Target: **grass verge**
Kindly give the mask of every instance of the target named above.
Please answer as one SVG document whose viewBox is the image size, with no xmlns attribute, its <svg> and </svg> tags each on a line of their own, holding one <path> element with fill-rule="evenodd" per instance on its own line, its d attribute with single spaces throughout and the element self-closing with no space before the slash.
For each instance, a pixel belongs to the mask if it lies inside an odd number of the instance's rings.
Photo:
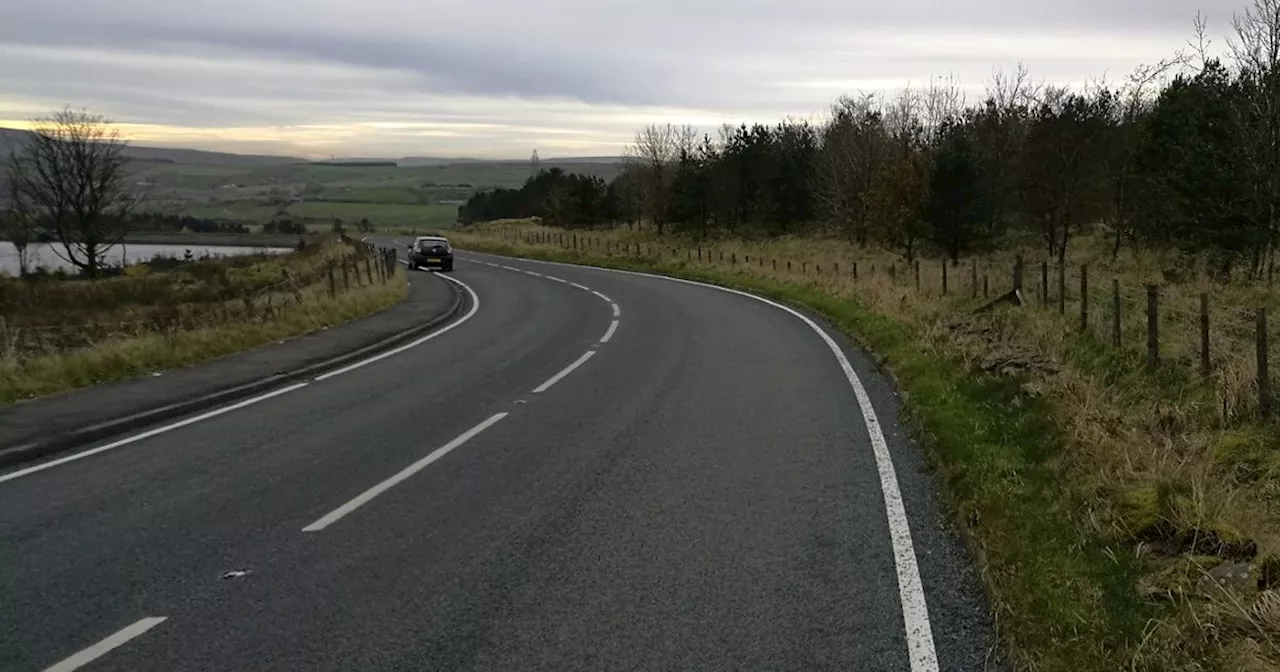
<svg viewBox="0 0 1280 672">
<path fill-rule="evenodd" d="M 874 288 L 780 274 L 755 264 L 691 263 L 684 251 L 645 259 L 604 253 L 599 246 L 576 250 L 504 240 L 501 232 L 480 226 L 451 233 L 456 245 L 478 251 L 655 272 L 752 291 L 818 311 L 883 359 L 907 397 L 905 410 L 927 452 L 956 523 L 966 530 L 985 580 L 1005 656 L 1016 669 L 1071 672 L 1127 670 L 1273 670 L 1280 659 L 1280 600 L 1267 573 L 1279 574 L 1266 487 L 1247 486 L 1280 474 L 1274 428 L 1241 422 L 1225 426 L 1204 386 L 1171 368 L 1151 377 L 1122 352 L 1103 349 L 1091 335 L 1065 333 L 1060 320 L 1029 311 L 998 311 L 975 322 L 946 300 L 906 294 L 891 285 Z M 1222 568 L 1248 571 L 1243 583 L 1226 579 Z M 667 237 L 660 245 L 687 245 Z"/>
<path fill-rule="evenodd" d="M 398 264 L 385 284 L 373 272 L 371 281 L 362 257 L 344 245 L 331 245 L 294 259 L 263 259 L 251 265 L 236 259 L 201 262 L 203 280 L 190 278 L 162 279 L 165 295 L 152 302 L 156 275 L 110 278 L 91 285 L 82 281 L 67 281 L 42 289 L 83 296 L 84 307 L 108 304 L 96 311 L 116 318 L 144 309 L 134 305 L 121 305 L 109 299 L 132 293 L 129 288 L 147 281 L 148 312 L 128 328 L 115 333 L 103 332 L 83 343 L 84 334 L 102 324 L 102 316 L 92 324 L 65 323 L 24 329 L 13 324 L 12 317 L 0 330 L 0 405 L 51 395 L 93 385 L 139 377 L 157 371 L 195 364 L 332 326 L 375 313 L 407 299 L 408 287 L 403 270 Z M 26 337 L 41 330 L 67 331 L 76 334 L 75 347 L 19 348 Z M 339 281 L 336 291 L 330 296 L 327 269 L 329 265 L 346 266 L 346 283 Z M 294 281 L 286 287 L 261 284 L 264 274 L 278 279 L 281 268 L 294 269 Z M 202 281 L 222 291 L 207 298 Z M 179 296 L 179 289 L 188 300 L 176 305 L 164 305 Z M 226 280 L 228 271 L 240 271 L 235 281 Z M 41 337 L 26 341 L 27 346 L 40 345 Z"/>
</svg>

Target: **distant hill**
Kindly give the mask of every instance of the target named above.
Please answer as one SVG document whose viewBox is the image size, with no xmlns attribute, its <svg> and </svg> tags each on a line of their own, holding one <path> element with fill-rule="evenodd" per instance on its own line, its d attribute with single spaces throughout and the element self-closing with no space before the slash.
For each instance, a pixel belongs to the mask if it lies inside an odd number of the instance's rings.
<svg viewBox="0 0 1280 672">
<path fill-rule="evenodd" d="M 302 158 L 283 156 L 243 154 L 191 149 L 150 147 L 130 144 L 125 151 L 126 156 L 139 162 L 229 166 L 266 166 L 300 164 L 315 164 L 347 166 L 397 165 L 404 168 L 471 164 L 512 166 L 529 164 L 529 159 L 486 159 L 466 157 L 457 158 L 416 156 L 393 159 L 382 157 L 343 157 L 321 162 L 313 162 Z M 618 164 L 623 158 L 616 156 L 587 156 L 583 157 L 551 157 L 542 159 L 542 164 L 547 167 L 592 164 Z M 0 127 L 0 162 L 25 139 L 27 131 Z"/>
<path fill-rule="evenodd" d="M 402 167 L 408 167 L 467 164 L 498 164 L 502 165 L 529 164 L 530 159 L 485 159 L 466 157 L 455 158 L 433 157 L 403 157 L 395 160 Z M 549 165 L 581 164 L 596 163 L 618 163 L 622 161 L 622 156 L 606 156 L 604 157 L 561 157 L 540 159 L 542 163 Z"/>
<path fill-rule="evenodd" d="M 264 165 L 283 165 L 309 162 L 305 159 L 283 156 L 239 154 L 201 150 L 164 148 L 130 145 L 125 150 L 124 155 L 138 161 L 200 165 L 247 166 Z M 10 151 L 18 147 L 27 135 L 27 131 L 8 128 L 0 128 L 0 156 L 7 157 Z"/>
</svg>

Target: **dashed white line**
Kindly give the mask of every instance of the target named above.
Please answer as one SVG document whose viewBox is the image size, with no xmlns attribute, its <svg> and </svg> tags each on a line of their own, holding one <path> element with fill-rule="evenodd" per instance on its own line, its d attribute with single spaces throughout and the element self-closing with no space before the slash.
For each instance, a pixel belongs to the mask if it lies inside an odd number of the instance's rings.
<svg viewBox="0 0 1280 672">
<path fill-rule="evenodd" d="M 610 325 L 604 336 L 599 339 L 600 344 L 609 342 L 618 327 L 619 321 L 615 319 L 611 321 Z"/>
<path fill-rule="evenodd" d="M 620 317 L 620 310 L 619 306 L 615 303 L 611 302 L 612 313 L 615 318 Z"/>
<path fill-rule="evenodd" d="M 592 293 L 606 302 L 613 303 L 611 299 L 607 296 L 596 290 L 592 290 Z"/>
<path fill-rule="evenodd" d="M 572 363 L 533 390 L 532 393 L 540 393 L 544 392 L 583 364 L 595 354 L 595 350 L 589 350 Z"/>
<path fill-rule="evenodd" d="M 585 291 L 591 291 L 590 288 L 575 282 L 571 282 L 570 285 L 576 288 L 581 289 Z"/>
<path fill-rule="evenodd" d="M 853 391 L 871 442 L 885 505 L 894 557 L 911 672 L 936 672 L 940 669 L 908 519 L 891 455 L 872 401 L 862 382 L 844 352 L 834 339 L 812 320 L 798 311 L 781 303 L 747 292 L 707 283 L 653 273 L 538 260 L 527 261 L 555 266 L 598 269 L 616 273 L 646 277 L 713 289 L 742 296 L 767 304 L 790 314 L 803 322 L 820 337 L 834 356 Z M 615 317 L 618 309 L 614 304 Z"/>
<path fill-rule="evenodd" d="M 439 274 L 443 279 L 458 285 L 469 294 L 471 301 L 471 307 L 465 315 L 447 325 L 409 343 L 378 354 L 330 372 L 318 376 L 313 380 L 320 381 L 343 374 L 383 359 L 400 353 L 433 339 L 457 327 L 471 319 L 479 309 L 480 303 L 477 295 L 468 285 L 447 275 Z"/>
<path fill-rule="evenodd" d="M 505 265 L 503 265 L 500 267 L 506 270 L 507 270 L 519 272 L 521 269 Z"/>
<path fill-rule="evenodd" d="M 533 277 L 544 277 L 543 274 L 535 272 L 536 271 L 530 271 L 526 270 L 525 273 Z"/>
<path fill-rule="evenodd" d="M 416 473 L 473 438 L 507 416 L 508 412 L 500 412 L 487 419 L 446 444 L 438 448 L 394 475 L 372 487 L 304 528 L 303 532 L 314 532 L 322 530 Z"/>
<path fill-rule="evenodd" d="M 545 275 L 544 278 L 557 282 L 566 283 L 567 281 L 561 278 L 549 275 Z"/>
<path fill-rule="evenodd" d="M 279 389 L 192 417 L 154 429 L 121 439 L 108 444 L 0 476 L 0 483 L 12 480 L 104 452 L 236 410 L 306 387 L 309 383 L 303 382 Z"/>
<path fill-rule="evenodd" d="M 44 672 L 71 672 L 78 669 L 150 630 L 168 617 L 148 617 L 140 620 L 128 626 L 93 645 L 76 653 L 69 657 L 45 669 Z"/>
</svg>

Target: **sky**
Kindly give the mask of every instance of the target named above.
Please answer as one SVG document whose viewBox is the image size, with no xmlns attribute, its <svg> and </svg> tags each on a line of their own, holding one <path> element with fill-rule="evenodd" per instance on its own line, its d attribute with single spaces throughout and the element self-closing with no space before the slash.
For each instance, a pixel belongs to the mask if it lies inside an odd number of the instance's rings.
<svg viewBox="0 0 1280 672">
<path fill-rule="evenodd" d="M 975 101 L 997 68 L 1011 73 L 1021 61 L 1035 80 L 1077 86 L 1100 76 L 1117 83 L 1137 65 L 1167 57 L 1188 43 L 1197 11 L 1205 14 L 1215 44 L 1224 44 L 1232 14 L 1244 11 L 1244 0 L 1074 0 L 1070 2 L 1011 0 L 647 0 L 641 3 L 604 0 L 223 0 L 203 4 L 165 0 L 44 0 L 0 3 L 0 126 L 22 127 L 32 118 L 68 105 L 108 115 L 135 144 L 323 158 L 421 156 L 511 158 L 615 155 L 648 123 L 692 124 L 711 132 L 722 123 L 772 123 L 788 117 L 821 119 L 838 95 L 924 85 L 934 77 L 955 77 Z"/>
</svg>

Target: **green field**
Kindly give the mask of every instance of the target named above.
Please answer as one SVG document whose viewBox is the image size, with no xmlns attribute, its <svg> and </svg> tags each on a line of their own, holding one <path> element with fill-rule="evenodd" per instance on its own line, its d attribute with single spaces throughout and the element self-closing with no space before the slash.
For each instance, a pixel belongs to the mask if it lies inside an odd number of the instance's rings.
<svg viewBox="0 0 1280 672">
<path fill-rule="evenodd" d="M 367 218 L 379 229 L 435 229 L 451 227 L 456 220 L 458 205 L 481 189 L 520 187 L 533 171 L 529 162 L 470 162 L 408 167 L 365 167 L 300 164 L 269 165 L 265 164 L 224 165 L 138 162 L 132 165 L 135 180 L 148 190 L 149 210 L 261 225 L 282 214 L 305 223 L 310 228 L 328 229 L 336 217 L 353 229 L 362 218 Z M 603 162 L 545 161 L 541 168 L 557 167 L 570 172 L 595 174 L 607 180 L 617 175 L 619 164 Z"/>
<path fill-rule="evenodd" d="M 378 229 L 393 228 L 423 229 L 452 227 L 456 219 L 457 207 L 453 205 L 431 205 L 384 203 L 359 203 L 312 201 L 293 204 L 284 209 L 292 219 L 301 219 L 311 228 L 328 228 L 335 218 L 340 218 L 351 230 L 361 218 L 368 218 Z M 205 218 L 235 220 L 260 224 L 271 220 L 281 207 L 244 201 L 230 201 L 188 207 L 182 210 L 183 214 Z"/>
</svg>

